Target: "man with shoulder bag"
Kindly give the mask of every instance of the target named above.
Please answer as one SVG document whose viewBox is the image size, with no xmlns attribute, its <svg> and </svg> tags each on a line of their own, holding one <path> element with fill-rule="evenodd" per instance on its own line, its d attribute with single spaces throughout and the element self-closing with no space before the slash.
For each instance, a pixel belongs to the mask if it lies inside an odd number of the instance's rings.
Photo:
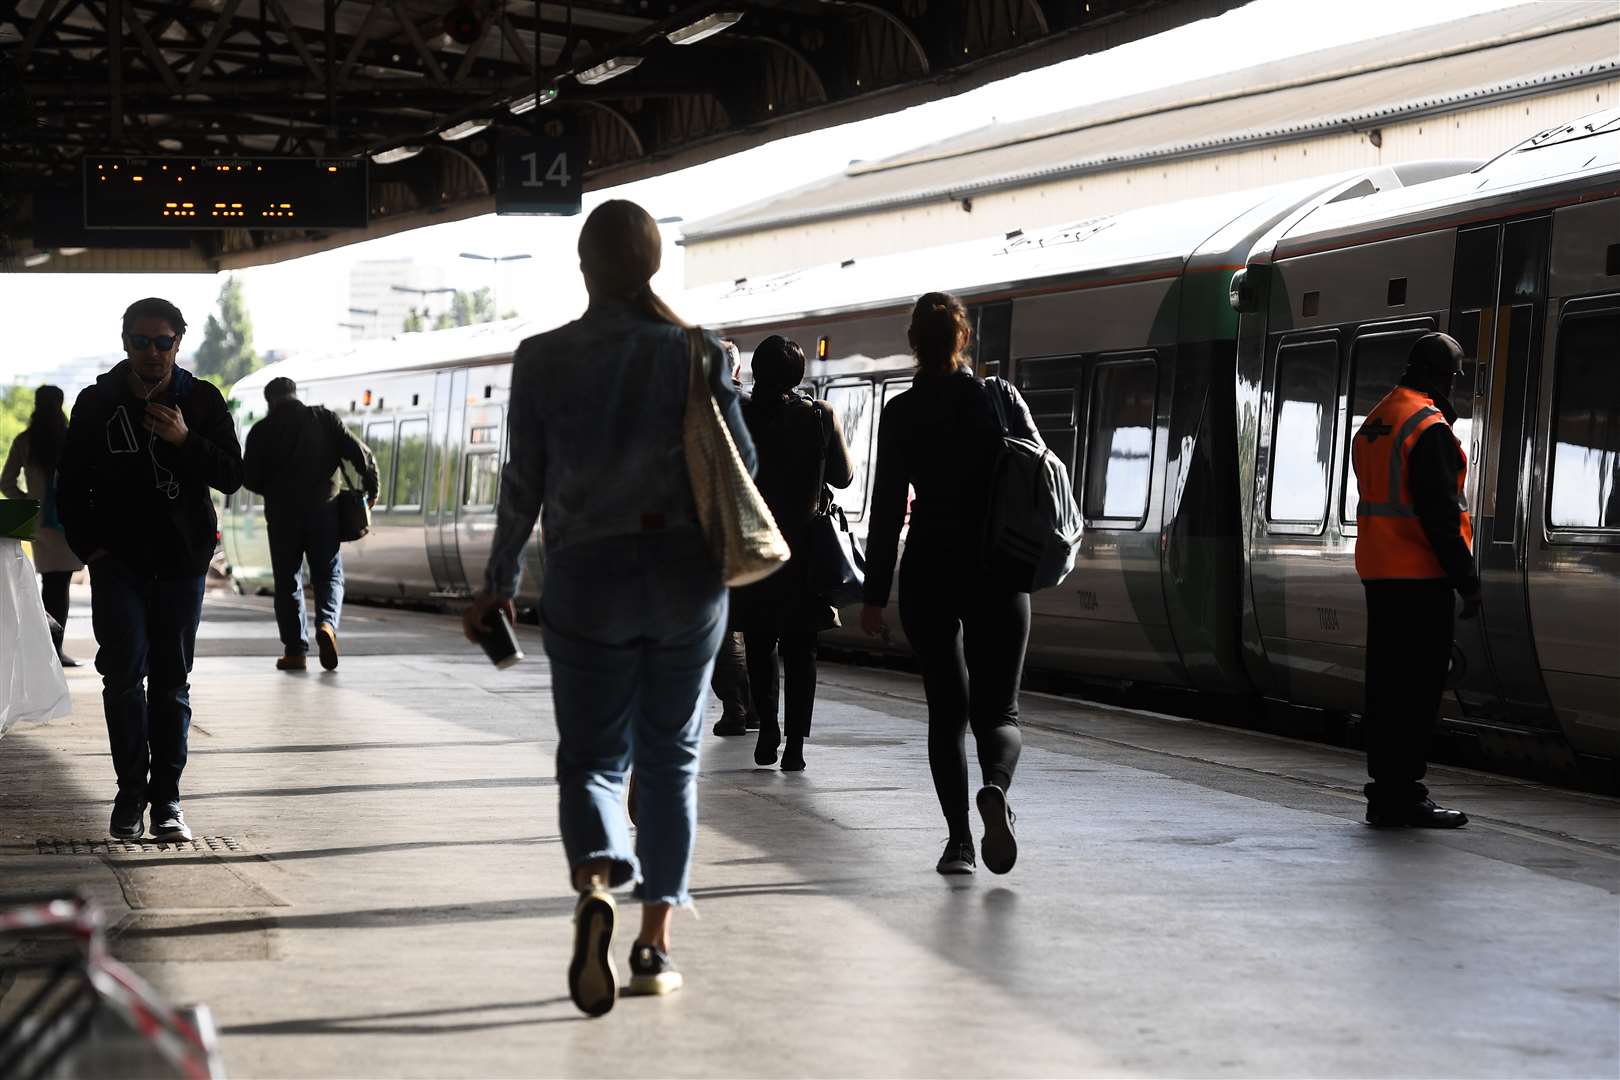
<svg viewBox="0 0 1620 1080">
<path fill-rule="evenodd" d="M 276 661 L 277 671 L 305 671 L 308 648 L 303 604 L 303 567 L 306 557 L 312 574 L 317 607 L 315 639 L 323 669 L 334 670 L 339 662 L 337 634 L 344 588 L 340 543 L 346 536 L 340 496 L 342 467 L 348 463 L 361 479 L 368 507 L 377 501 L 379 473 L 370 449 L 350 432 L 335 413 L 321 406 L 307 406 L 297 399 L 294 381 L 280 376 L 265 385 L 269 414 L 248 432 L 244 460 L 245 486 L 263 495 L 274 579 L 274 609 L 285 654 Z"/>
</svg>

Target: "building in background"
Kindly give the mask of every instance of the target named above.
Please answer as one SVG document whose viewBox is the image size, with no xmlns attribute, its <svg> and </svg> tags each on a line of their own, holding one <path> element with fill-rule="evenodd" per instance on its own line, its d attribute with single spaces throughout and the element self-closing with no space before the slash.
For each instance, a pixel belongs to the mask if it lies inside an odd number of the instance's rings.
<svg viewBox="0 0 1620 1080">
<path fill-rule="evenodd" d="M 443 268 L 422 264 L 411 258 L 357 261 L 350 269 L 348 311 L 340 323 L 350 330 L 350 340 L 390 337 L 401 332 L 412 309 L 423 312 L 430 326 L 437 315 L 451 309 L 454 290 L 445 286 Z"/>
<path fill-rule="evenodd" d="M 1620 3 L 1543 0 L 1013 123 L 996 124 L 878 161 L 854 162 L 842 173 L 693 225 L 684 232 L 686 283 L 691 286 L 1049 226 L 1164 202 L 1419 159 L 1487 159 L 1539 131 L 1620 102 Z"/>
</svg>

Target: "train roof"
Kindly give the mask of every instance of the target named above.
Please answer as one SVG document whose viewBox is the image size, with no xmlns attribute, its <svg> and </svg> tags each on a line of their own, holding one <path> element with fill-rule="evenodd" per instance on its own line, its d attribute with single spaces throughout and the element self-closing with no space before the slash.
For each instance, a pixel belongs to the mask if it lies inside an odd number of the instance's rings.
<svg viewBox="0 0 1620 1080">
<path fill-rule="evenodd" d="M 1315 207 L 1256 245 L 1254 261 L 1264 262 L 1360 242 L 1457 225 L 1515 211 L 1531 211 L 1585 199 L 1620 195 L 1620 108 L 1610 108 L 1539 132 L 1493 159 L 1469 171 L 1410 186 L 1377 192 L 1352 202 L 1328 202 Z"/>
</svg>

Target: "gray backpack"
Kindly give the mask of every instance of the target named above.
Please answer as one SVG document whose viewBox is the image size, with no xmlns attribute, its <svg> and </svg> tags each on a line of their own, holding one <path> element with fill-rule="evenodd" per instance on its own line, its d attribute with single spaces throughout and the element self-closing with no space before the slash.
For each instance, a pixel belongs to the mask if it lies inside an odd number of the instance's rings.
<svg viewBox="0 0 1620 1080">
<path fill-rule="evenodd" d="M 1083 533 L 1083 523 L 1066 469 L 1026 420 L 1027 413 L 1017 405 L 1016 392 L 1001 378 L 988 378 L 984 383 L 1000 428 L 1000 446 L 992 468 L 984 545 L 985 558 L 994 576 L 1025 592 L 1059 585 L 1074 568 L 1075 553 Z"/>
</svg>

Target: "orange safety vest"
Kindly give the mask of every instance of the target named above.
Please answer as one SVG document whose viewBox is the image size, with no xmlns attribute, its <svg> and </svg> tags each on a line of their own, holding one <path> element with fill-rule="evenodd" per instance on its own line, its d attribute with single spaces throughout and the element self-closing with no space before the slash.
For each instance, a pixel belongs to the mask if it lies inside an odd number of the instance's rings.
<svg viewBox="0 0 1620 1080">
<path fill-rule="evenodd" d="M 1457 495 L 1461 513 L 1460 528 L 1464 541 L 1472 551 L 1473 537 L 1471 519 L 1462 499 L 1468 459 L 1439 408 L 1427 394 L 1399 385 L 1377 404 L 1352 440 L 1352 461 L 1358 484 L 1356 570 L 1363 580 L 1446 578 L 1446 572 L 1440 564 L 1416 514 L 1405 477 L 1408 457 L 1420 435 L 1434 425 L 1444 426 L 1456 444 L 1464 465 L 1457 478 Z"/>
</svg>

